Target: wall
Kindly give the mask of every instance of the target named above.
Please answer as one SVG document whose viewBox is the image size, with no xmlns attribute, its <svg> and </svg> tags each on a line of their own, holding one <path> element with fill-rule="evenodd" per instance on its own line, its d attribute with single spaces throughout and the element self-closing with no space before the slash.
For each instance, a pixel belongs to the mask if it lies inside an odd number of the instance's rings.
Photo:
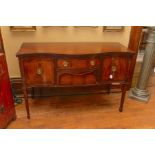
<svg viewBox="0 0 155 155">
<path fill-rule="evenodd" d="M 16 57 L 16 53 L 19 49 L 21 44 L 24 42 L 57 42 L 59 41 L 66 42 L 73 41 L 71 42 L 86 41 L 94 41 L 99 42 L 97 41 L 104 42 L 119 42 L 126 46 L 128 45 L 130 32 L 131 27 L 125 27 L 123 32 L 103 32 L 102 27 L 90 28 L 76 28 L 71 26 L 64 28 L 56 28 L 37 26 L 37 30 L 34 32 L 11 32 L 9 26 L 1 26 L 2 35 L 5 49 L 7 62 L 8 64 L 9 73 L 11 77 L 19 77 L 20 75 L 18 60 Z"/>
</svg>

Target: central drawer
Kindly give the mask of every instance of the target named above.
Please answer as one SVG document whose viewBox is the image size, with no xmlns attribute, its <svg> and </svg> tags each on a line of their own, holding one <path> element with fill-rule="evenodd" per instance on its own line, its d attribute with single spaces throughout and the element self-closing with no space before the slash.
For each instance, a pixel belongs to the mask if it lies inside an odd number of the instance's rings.
<svg viewBox="0 0 155 155">
<path fill-rule="evenodd" d="M 66 85 L 70 86 L 83 85 L 88 85 L 95 84 L 97 83 L 96 70 L 91 70 L 89 71 L 84 71 L 80 72 L 72 71 L 65 71 L 61 72 L 61 71 L 58 73 L 57 80 L 58 85 Z"/>
<path fill-rule="evenodd" d="M 97 58 L 93 58 L 81 59 L 72 58 L 70 59 L 59 59 L 57 62 L 57 67 L 63 69 L 68 69 L 66 68 L 71 69 L 84 69 L 89 68 L 87 69 L 92 68 L 96 68 L 99 64 L 99 60 Z"/>
<path fill-rule="evenodd" d="M 95 58 L 92 58 L 88 57 L 86 58 L 66 58 L 58 59 L 57 62 L 57 84 L 60 85 L 72 86 L 81 85 L 87 85 L 96 84 L 97 82 L 96 74 L 98 69 L 99 63 L 99 59 Z"/>
</svg>

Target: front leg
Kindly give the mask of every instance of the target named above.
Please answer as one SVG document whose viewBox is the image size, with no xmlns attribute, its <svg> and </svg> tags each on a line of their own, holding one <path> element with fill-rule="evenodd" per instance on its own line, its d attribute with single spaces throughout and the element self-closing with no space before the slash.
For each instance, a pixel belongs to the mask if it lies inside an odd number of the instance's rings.
<svg viewBox="0 0 155 155">
<path fill-rule="evenodd" d="M 123 111 L 123 107 L 126 93 L 126 85 L 122 85 L 121 88 L 122 92 L 120 105 L 119 110 L 119 112 L 122 112 Z"/>
<path fill-rule="evenodd" d="M 27 88 L 24 86 L 23 90 L 25 102 L 26 112 L 27 110 L 27 118 L 30 119 L 30 113 L 29 109 L 28 96 Z"/>
</svg>

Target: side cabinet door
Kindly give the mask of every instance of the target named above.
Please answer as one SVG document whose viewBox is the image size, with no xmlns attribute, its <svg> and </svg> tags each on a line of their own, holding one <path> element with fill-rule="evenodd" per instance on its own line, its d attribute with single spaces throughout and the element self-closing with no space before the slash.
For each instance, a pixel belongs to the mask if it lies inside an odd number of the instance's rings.
<svg viewBox="0 0 155 155">
<path fill-rule="evenodd" d="M 50 84 L 50 85 L 54 83 L 54 65 L 52 59 L 47 57 L 40 58 L 34 57 L 36 58 L 31 57 L 29 58 L 24 58 L 22 59 L 24 76 L 26 81 L 25 81 L 27 85 L 35 85 L 46 84 Z"/>
<path fill-rule="evenodd" d="M 128 81 L 129 75 L 131 58 L 126 55 L 121 55 L 123 56 L 107 56 L 103 58 L 102 75 L 102 81 L 120 81 L 118 82 L 124 81 Z"/>
</svg>

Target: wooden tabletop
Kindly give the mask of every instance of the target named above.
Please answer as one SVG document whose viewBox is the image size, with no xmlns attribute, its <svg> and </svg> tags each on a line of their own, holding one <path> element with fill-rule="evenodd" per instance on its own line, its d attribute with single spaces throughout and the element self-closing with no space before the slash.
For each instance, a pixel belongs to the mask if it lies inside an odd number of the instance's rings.
<svg viewBox="0 0 155 155">
<path fill-rule="evenodd" d="M 49 54 L 71 54 L 69 55 L 88 54 L 100 53 L 111 52 L 129 52 L 133 53 L 133 51 L 127 48 L 119 43 L 115 42 L 63 42 L 41 43 L 34 43 L 30 42 L 32 43 L 23 43 L 20 48 L 16 55 L 18 56 L 22 55 L 37 54 Z"/>
</svg>

